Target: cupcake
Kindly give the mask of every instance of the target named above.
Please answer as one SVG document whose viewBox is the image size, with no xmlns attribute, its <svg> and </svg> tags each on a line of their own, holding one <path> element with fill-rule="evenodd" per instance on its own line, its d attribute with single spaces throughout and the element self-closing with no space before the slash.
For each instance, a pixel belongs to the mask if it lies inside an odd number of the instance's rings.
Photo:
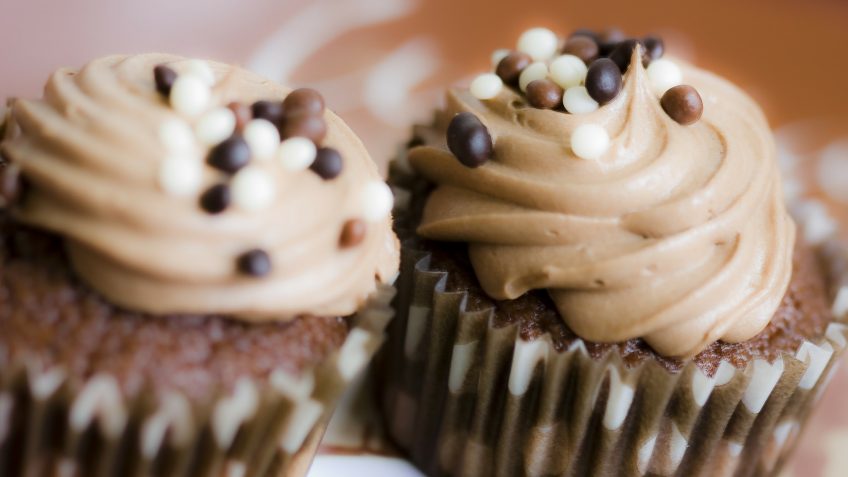
<svg viewBox="0 0 848 477">
<path fill-rule="evenodd" d="M 0 219 L 0 475 L 123 476 L 304 476 L 336 401 L 383 341 L 399 256 L 390 216 L 392 196 L 360 141 L 312 89 L 290 90 L 237 67 L 161 54 L 101 57 L 79 70 L 59 69 L 48 80 L 42 100 L 12 100 L 4 123 L 2 195 L 5 203 Z"/>
<path fill-rule="evenodd" d="M 382 363 L 383 405 L 389 435 L 430 476 L 771 475 L 780 468 L 817 400 L 838 355 L 846 345 L 846 327 L 831 313 L 833 283 L 844 283 L 821 249 L 804 243 L 784 203 L 773 138 L 762 111 L 748 96 L 723 78 L 665 56 L 661 38 L 630 39 L 582 30 L 563 40 L 547 29 L 537 28 L 523 33 L 515 50 L 495 52 L 493 72 L 478 76 L 467 88 L 450 89 L 432 125 L 416 128 L 414 138 L 392 167 L 390 179 L 397 196 L 396 228 L 403 247 L 395 315 Z"/>
</svg>

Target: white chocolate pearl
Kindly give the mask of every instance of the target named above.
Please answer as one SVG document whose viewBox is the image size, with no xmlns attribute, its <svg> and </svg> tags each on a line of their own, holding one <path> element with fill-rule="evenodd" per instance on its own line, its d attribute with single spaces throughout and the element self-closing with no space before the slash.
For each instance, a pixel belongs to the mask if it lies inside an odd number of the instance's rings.
<svg viewBox="0 0 848 477">
<path fill-rule="evenodd" d="M 277 152 L 279 161 L 285 169 L 293 171 L 299 171 L 307 169 L 314 162 L 317 153 L 317 149 L 313 141 L 304 137 L 292 137 L 283 141 L 280 145 Z"/>
<path fill-rule="evenodd" d="M 208 86 L 211 86 L 215 84 L 215 75 L 208 62 L 196 59 L 190 59 L 185 62 L 182 68 L 182 74 L 196 76 Z"/>
<path fill-rule="evenodd" d="M 582 114 L 594 112 L 599 108 L 599 104 L 589 95 L 585 86 L 573 86 L 565 91 L 563 98 L 563 105 L 568 112 L 574 114 Z"/>
<path fill-rule="evenodd" d="M 543 62 L 535 62 L 526 67 L 521 73 L 519 77 L 519 86 L 522 92 L 526 92 L 527 85 L 532 81 L 547 78 L 548 74 L 548 66 Z"/>
<path fill-rule="evenodd" d="M 250 149 L 252 157 L 259 160 L 267 159 L 274 156 L 280 144 L 280 138 L 278 130 L 270 121 L 263 119 L 253 119 L 247 123 L 243 130 L 242 134 Z"/>
<path fill-rule="evenodd" d="M 273 201 L 276 194 L 274 184 L 270 175 L 264 171 L 256 167 L 245 167 L 235 174 L 232 180 L 231 187 L 233 202 L 239 207 L 248 211 L 255 211 L 268 207 Z"/>
<path fill-rule="evenodd" d="M 517 49 L 528 54 L 535 61 L 540 61 L 547 60 L 554 56 L 557 50 L 558 44 L 558 40 L 555 34 L 551 30 L 544 28 L 533 28 L 524 32 L 519 38 L 517 45 Z"/>
<path fill-rule="evenodd" d="M 169 195 L 181 197 L 189 196 L 195 194 L 200 189 L 202 180 L 202 166 L 200 162 L 192 157 L 180 155 L 173 155 L 165 158 L 160 165 L 158 179 L 160 187 Z"/>
<path fill-rule="evenodd" d="M 361 204 L 363 216 L 366 221 L 372 222 L 379 221 L 387 217 L 390 213 L 392 209 L 394 201 L 393 193 L 388 185 L 381 181 L 372 181 L 364 186 L 361 192 Z"/>
<path fill-rule="evenodd" d="M 682 71 L 673 61 L 663 58 L 651 62 L 647 69 L 647 76 L 652 89 L 658 96 L 662 96 L 667 90 L 675 86 L 682 84 Z"/>
<path fill-rule="evenodd" d="M 510 49 L 497 49 L 492 53 L 491 58 L 491 62 L 493 67 L 497 67 L 501 60 L 506 57 L 510 53 Z"/>
<path fill-rule="evenodd" d="M 587 76 L 588 68 L 584 62 L 577 56 L 566 54 L 558 57 L 551 62 L 550 67 L 550 78 L 561 87 L 565 89 L 583 84 Z"/>
<path fill-rule="evenodd" d="M 165 121 L 160 125 L 159 132 L 159 138 L 161 142 L 169 152 L 176 153 L 187 153 L 192 152 L 195 148 L 195 139 L 193 131 L 187 122 L 178 118 L 172 118 Z"/>
<path fill-rule="evenodd" d="M 600 158 L 607 150 L 610 144 L 610 139 L 608 134 L 604 128 L 596 124 L 584 124 L 579 126 L 573 131 L 571 139 L 571 147 L 573 152 L 579 157 L 585 159 L 592 160 Z"/>
<path fill-rule="evenodd" d="M 195 133 L 199 141 L 208 146 L 216 145 L 228 138 L 233 134 L 236 124 L 236 118 L 232 110 L 223 107 L 214 109 L 204 114 L 195 126 Z"/>
<path fill-rule="evenodd" d="M 211 96 L 211 92 L 208 85 L 194 75 L 182 75 L 177 78 L 172 87 L 169 97 L 171 106 L 177 111 L 188 116 L 197 116 L 207 109 Z"/>
<path fill-rule="evenodd" d="M 478 76 L 473 80 L 470 86 L 470 93 L 476 98 L 482 100 L 487 100 L 497 97 L 503 87 L 503 83 L 501 78 L 495 74 L 491 73 L 486 73 Z"/>
</svg>

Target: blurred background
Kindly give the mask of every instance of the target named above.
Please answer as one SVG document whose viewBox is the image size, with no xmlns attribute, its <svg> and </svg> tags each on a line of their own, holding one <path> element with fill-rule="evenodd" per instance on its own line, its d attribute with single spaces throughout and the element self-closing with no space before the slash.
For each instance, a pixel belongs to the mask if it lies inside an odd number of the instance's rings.
<svg viewBox="0 0 848 477">
<path fill-rule="evenodd" d="M 793 178 L 788 192 L 809 196 L 848 224 L 848 53 L 848 0 L 716 0 L 697 2 L 607 0 L 603 2 L 551 0 L 498 1 L 494 0 L 153 0 L 138 1 L 116 0 L 3 0 L 0 19 L 0 96 L 38 96 L 49 73 L 60 66 L 80 66 L 90 59 L 104 54 L 161 51 L 236 63 L 292 86 L 313 86 L 323 91 L 329 106 L 342 116 L 362 137 L 377 162 L 384 166 L 399 144 L 404 141 L 413 122 L 427 120 L 446 86 L 490 68 L 490 53 L 497 48 L 513 47 L 518 35 L 529 26 L 544 26 L 563 34 L 580 27 L 603 29 L 616 25 L 632 35 L 662 34 L 671 53 L 732 79 L 761 102 L 776 132 L 782 162 Z M 787 476 L 848 476 L 848 407 L 842 403 L 848 394 L 848 371 L 842 371 L 826 396 Z"/>
</svg>

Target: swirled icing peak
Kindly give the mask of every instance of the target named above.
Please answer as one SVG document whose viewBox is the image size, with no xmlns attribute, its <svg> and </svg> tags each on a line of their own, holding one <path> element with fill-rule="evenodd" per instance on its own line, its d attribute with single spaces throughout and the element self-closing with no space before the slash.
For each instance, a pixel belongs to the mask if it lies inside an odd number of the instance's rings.
<svg viewBox="0 0 848 477">
<path fill-rule="evenodd" d="M 9 171 L 19 171 L 28 186 L 23 198 L 10 209 L 20 221 L 64 235 L 69 257 L 78 275 L 114 303 L 147 312 L 225 314 L 251 320 L 286 320 L 300 315 L 345 316 L 355 312 L 380 283 L 391 280 L 398 267 L 398 246 L 391 230 L 391 194 L 359 139 L 336 115 L 324 109 L 323 100 L 313 90 L 290 90 L 237 67 L 159 54 L 106 57 L 92 61 L 80 70 L 60 69 L 49 78 L 42 100 L 16 100 L 13 106 L 14 134 L 8 134 L 2 150 L 10 164 Z"/>
<path fill-rule="evenodd" d="M 437 185 L 427 200 L 418 233 L 429 239 L 467 242 L 471 263 L 484 290 L 495 299 L 513 299 L 532 289 L 547 289 L 565 322 L 580 336 L 594 342 L 617 342 L 640 337 L 665 356 L 692 356 L 717 339 L 735 343 L 751 338 L 767 325 L 785 294 L 790 277 L 795 228 L 784 207 L 772 135 L 762 112 L 748 96 L 724 79 L 690 66 L 676 66 L 679 80 L 694 88 L 703 99 L 703 116 L 686 126 L 665 112 L 659 98 L 671 84 L 659 91 L 644 67 L 641 45 L 635 47 L 620 90 L 609 103 L 573 114 L 531 106 L 518 88 L 486 89 L 485 99 L 462 88 L 448 91 L 446 108 L 438 113 L 434 127 L 423 131 L 427 144 L 410 150 L 409 160 L 414 169 Z M 458 161 L 441 136 L 458 113 L 473 114 L 491 135 L 494 151 L 486 164 L 471 169 Z M 591 125 L 609 141 L 597 152 L 591 160 L 576 155 L 573 135 Z M 584 77 L 570 87 L 582 87 Z"/>
</svg>

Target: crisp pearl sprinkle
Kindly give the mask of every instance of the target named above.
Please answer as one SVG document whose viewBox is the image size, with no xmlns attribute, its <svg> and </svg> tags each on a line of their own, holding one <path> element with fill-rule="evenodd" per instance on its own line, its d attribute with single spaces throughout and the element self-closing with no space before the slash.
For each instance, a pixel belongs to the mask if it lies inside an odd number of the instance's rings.
<svg viewBox="0 0 848 477">
<path fill-rule="evenodd" d="M 558 45 L 558 39 L 554 32 L 545 28 L 533 28 L 524 32 L 519 38 L 517 45 L 517 49 L 528 54 L 535 61 L 543 61 L 552 58 L 556 53 Z"/>
<path fill-rule="evenodd" d="M 278 130 L 270 121 L 263 119 L 253 119 L 247 123 L 242 134 L 250 149 L 253 158 L 260 160 L 268 159 L 274 156 L 280 143 L 280 136 Z"/>
<path fill-rule="evenodd" d="M 562 55 L 552 61 L 550 67 L 550 78 L 562 88 L 566 89 L 583 84 L 586 78 L 588 68 L 584 62 L 576 56 L 572 55 Z"/>
<path fill-rule="evenodd" d="M 202 116 L 195 127 L 195 133 L 199 141 L 208 146 L 213 146 L 223 141 L 232 135 L 236 126 L 236 117 L 231 109 L 223 107 L 211 110 Z"/>
<path fill-rule="evenodd" d="M 205 61 L 197 59 L 190 59 L 183 64 L 183 75 L 191 75 L 195 76 L 208 86 L 210 87 L 215 84 L 215 75 L 209 64 Z"/>
<path fill-rule="evenodd" d="M 576 155 L 581 158 L 591 160 L 599 159 L 608 149 L 610 144 L 610 139 L 608 133 L 602 126 L 594 124 L 584 124 L 577 127 L 573 132 L 571 139 L 571 148 Z"/>
<path fill-rule="evenodd" d="M 594 112 L 599 108 L 599 104 L 589 95 L 585 86 L 574 86 L 566 90 L 563 99 L 563 106 L 569 113 L 576 114 L 584 114 Z"/>
<path fill-rule="evenodd" d="M 519 86 L 521 91 L 526 92 L 527 85 L 533 81 L 547 78 L 548 74 L 548 66 L 543 62 L 536 62 L 531 64 L 520 73 L 519 80 Z"/>
<path fill-rule="evenodd" d="M 393 193 L 388 185 L 381 181 L 372 181 L 364 186 L 361 192 L 361 204 L 363 216 L 367 221 L 374 222 L 382 220 L 390 213 L 393 207 L 394 201 Z"/>
<path fill-rule="evenodd" d="M 265 172 L 256 167 L 249 167 L 242 168 L 233 178 L 231 188 L 233 202 L 239 207 L 248 211 L 255 211 L 266 208 L 272 204 L 276 194 L 272 178 Z"/>
<path fill-rule="evenodd" d="M 209 86 L 202 80 L 194 75 L 182 75 L 177 78 L 172 87 L 169 99 L 171 105 L 176 111 L 189 116 L 198 116 L 206 110 L 209 104 L 211 97 L 211 92 Z"/>
<path fill-rule="evenodd" d="M 650 84 L 654 92 L 660 97 L 671 88 L 682 84 L 682 71 L 673 61 L 662 58 L 651 62 L 647 69 L 647 76 Z"/>
<path fill-rule="evenodd" d="M 503 82 L 500 77 L 495 74 L 489 73 L 479 75 L 473 80 L 470 86 L 470 93 L 476 98 L 482 100 L 488 100 L 497 97 L 503 87 Z"/>
<path fill-rule="evenodd" d="M 283 141 L 278 148 L 277 157 L 284 168 L 291 171 L 300 171 L 309 168 L 315 160 L 317 153 L 317 149 L 313 141 L 307 138 L 301 137 L 293 137 Z"/>
<path fill-rule="evenodd" d="M 167 157 L 161 164 L 159 171 L 158 179 L 160 187 L 168 194 L 173 196 L 182 197 L 190 196 L 196 193 L 200 189 L 202 181 L 202 165 L 196 159 L 189 157 L 176 155 Z"/>
</svg>

